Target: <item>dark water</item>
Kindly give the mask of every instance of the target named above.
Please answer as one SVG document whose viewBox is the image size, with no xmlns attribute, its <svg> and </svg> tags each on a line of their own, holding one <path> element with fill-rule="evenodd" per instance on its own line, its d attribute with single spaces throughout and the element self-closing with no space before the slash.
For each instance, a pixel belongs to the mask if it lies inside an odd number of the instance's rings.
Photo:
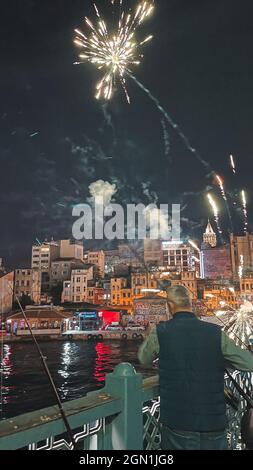
<svg viewBox="0 0 253 470">
<path fill-rule="evenodd" d="M 41 348 L 45 356 L 62 401 L 67 401 L 85 396 L 89 392 L 104 386 L 105 375 L 110 372 L 121 362 L 130 362 L 140 371 L 137 358 L 138 343 L 132 342 L 123 343 L 118 341 L 99 343 L 81 342 L 55 342 L 41 343 Z M 2 402 L 0 419 L 17 415 L 49 406 L 55 403 L 48 381 L 33 343 L 15 344 L 4 345 L 4 373 L 1 373 L 2 389 Z M 146 371 L 144 375 L 153 375 Z"/>
</svg>

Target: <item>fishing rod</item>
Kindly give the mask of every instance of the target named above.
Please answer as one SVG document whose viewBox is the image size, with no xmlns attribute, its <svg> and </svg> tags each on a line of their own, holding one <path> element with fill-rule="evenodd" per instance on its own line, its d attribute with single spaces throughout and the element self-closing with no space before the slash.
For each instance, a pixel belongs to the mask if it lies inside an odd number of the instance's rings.
<svg viewBox="0 0 253 470">
<path fill-rule="evenodd" d="M 68 435 L 72 444 L 74 451 L 76 448 L 76 444 L 72 430 L 69 423 L 66 415 L 58 392 L 53 379 L 50 371 L 47 364 L 47 358 L 43 354 L 38 342 L 32 330 L 25 312 L 23 308 L 17 295 L 15 295 L 14 290 L 10 284 L 9 286 L 16 300 L 24 318 L 25 322 L 27 326 L 36 348 L 42 363 L 44 370 L 49 381 L 50 386 L 53 393 L 56 399 L 57 404 Z"/>
</svg>

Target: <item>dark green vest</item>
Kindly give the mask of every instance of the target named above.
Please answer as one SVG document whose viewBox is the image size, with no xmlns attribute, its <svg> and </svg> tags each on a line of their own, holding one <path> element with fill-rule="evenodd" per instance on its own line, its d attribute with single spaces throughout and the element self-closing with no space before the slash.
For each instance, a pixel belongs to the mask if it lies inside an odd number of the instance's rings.
<svg viewBox="0 0 253 470">
<path fill-rule="evenodd" d="M 162 423 L 173 429 L 184 431 L 209 432 L 225 430 L 226 426 L 226 409 L 224 395 L 224 360 L 221 348 L 221 330 L 218 326 L 198 320 L 193 313 L 178 313 L 172 320 L 162 324 L 157 327 L 158 336 L 160 347 L 159 361 L 160 375 L 161 419 Z"/>
</svg>

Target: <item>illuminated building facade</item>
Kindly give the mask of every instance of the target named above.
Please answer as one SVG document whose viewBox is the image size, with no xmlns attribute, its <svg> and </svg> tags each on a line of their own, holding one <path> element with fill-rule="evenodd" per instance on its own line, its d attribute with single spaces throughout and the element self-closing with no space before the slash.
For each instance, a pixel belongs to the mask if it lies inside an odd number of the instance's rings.
<svg viewBox="0 0 253 470">
<path fill-rule="evenodd" d="M 205 246 L 201 253 L 201 257 L 202 261 L 203 269 L 202 277 L 205 279 L 216 280 L 226 280 L 231 281 L 233 276 L 232 271 L 232 266 L 231 255 L 229 246 L 222 246 L 213 248 Z"/>
<path fill-rule="evenodd" d="M 253 234 L 248 233 L 242 236 L 237 236 L 233 234 L 230 235 L 230 242 L 231 252 L 232 266 L 233 276 L 235 280 L 243 276 L 253 272 Z"/>
<path fill-rule="evenodd" d="M 182 243 L 162 242 L 162 266 L 169 271 L 179 273 L 183 271 L 199 271 L 199 261 L 197 261 L 199 258 L 199 253 L 195 250 L 193 246 L 187 243 Z"/>
</svg>

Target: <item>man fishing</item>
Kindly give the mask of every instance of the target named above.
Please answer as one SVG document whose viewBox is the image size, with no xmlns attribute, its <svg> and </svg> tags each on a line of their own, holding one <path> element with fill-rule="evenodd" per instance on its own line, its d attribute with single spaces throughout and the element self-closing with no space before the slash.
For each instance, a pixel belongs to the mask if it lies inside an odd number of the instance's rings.
<svg viewBox="0 0 253 470">
<path fill-rule="evenodd" d="M 239 347 L 222 331 L 220 327 L 200 320 L 193 313 L 190 292 L 184 287 L 179 285 L 167 289 L 167 299 L 172 320 L 166 322 L 153 329 L 139 350 L 138 356 L 140 361 L 143 365 L 150 365 L 158 357 L 160 381 L 162 450 L 226 450 L 228 446 L 226 431 L 227 424 L 226 417 L 226 407 L 224 393 L 224 369 L 229 367 L 243 371 L 253 371 L 253 357 L 252 353 Z"/>
</svg>

